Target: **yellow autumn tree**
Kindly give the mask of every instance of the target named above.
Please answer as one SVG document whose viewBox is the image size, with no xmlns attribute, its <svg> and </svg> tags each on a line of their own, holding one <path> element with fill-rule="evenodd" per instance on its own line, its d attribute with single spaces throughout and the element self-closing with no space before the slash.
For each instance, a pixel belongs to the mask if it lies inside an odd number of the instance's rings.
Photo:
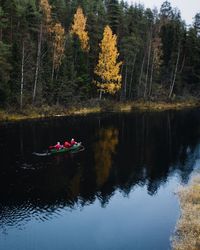
<svg viewBox="0 0 200 250">
<path fill-rule="evenodd" d="M 60 65 L 64 54 L 65 46 L 65 41 L 66 37 L 65 35 L 65 31 L 61 24 L 58 22 L 55 23 L 52 19 L 52 14 L 51 10 L 52 8 L 48 1 L 49 0 L 40 0 L 40 6 L 44 15 L 44 19 L 46 24 L 46 28 L 48 33 L 52 37 L 53 49 L 53 55 L 52 74 L 52 80 L 53 82 L 54 72 L 55 70 L 59 68 Z"/>
<path fill-rule="evenodd" d="M 79 37 L 81 44 L 81 46 L 82 50 L 88 52 L 89 50 L 89 38 L 87 30 L 86 32 L 86 27 L 87 17 L 85 17 L 83 11 L 81 7 L 78 7 L 78 8 L 74 16 L 73 24 L 71 30 L 71 34 L 77 35 Z"/>
<path fill-rule="evenodd" d="M 44 15 L 45 22 L 48 24 L 50 24 L 52 22 L 51 13 L 51 8 L 52 8 L 48 1 L 49 0 L 40 0 L 40 6 Z"/>
<path fill-rule="evenodd" d="M 113 34 L 111 28 L 107 25 L 104 30 L 103 38 L 100 44 L 100 47 L 101 51 L 99 55 L 99 60 L 95 70 L 95 74 L 99 77 L 100 80 L 96 81 L 96 84 L 100 92 L 100 99 L 103 91 L 111 94 L 115 94 L 121 87 L 121 83 L 122 77 L 120 73 L 120 67 L 122 63 L 123 62 L 117 62 L 117 61 L 119 54 L 117 48 L 117 36 Z"/>
<path fill-rule="evenodd" d="M 54 70 L 59 68 L 60 65 L 64 54 L 65 48 L 65 41 L 66 37 L 65 35 L 65 31 L 61 24 L 60 23 L 56 23 L 52 26 L 51 31 L 51 32 L 53 36 L 53 59 L 52 76 L 52 80 L 53 78 Z"/>
</svg>

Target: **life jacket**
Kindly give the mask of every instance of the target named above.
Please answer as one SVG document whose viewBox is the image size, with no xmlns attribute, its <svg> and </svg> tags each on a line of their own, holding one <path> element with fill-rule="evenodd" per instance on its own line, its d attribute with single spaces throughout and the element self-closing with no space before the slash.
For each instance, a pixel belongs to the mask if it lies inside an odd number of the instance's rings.
<svg viewBox="0 0 200 250">
<path fill-rule="evenodd" d="M 73 139 L 72 138 L 71 143 L 72 147 L 74 145 L 78 143 Z"/>
<path fill-rule="evenodd" d="M 64 142 L 64 147 L 66 148 L 70 148 L 72 145 L 67 141 Z"/>
<path fill-rule="evenodd" d="M 59 144 L 56 144 L 55 147 L 56 150 L 60 150 L 63 146 Z"/>
</svg>

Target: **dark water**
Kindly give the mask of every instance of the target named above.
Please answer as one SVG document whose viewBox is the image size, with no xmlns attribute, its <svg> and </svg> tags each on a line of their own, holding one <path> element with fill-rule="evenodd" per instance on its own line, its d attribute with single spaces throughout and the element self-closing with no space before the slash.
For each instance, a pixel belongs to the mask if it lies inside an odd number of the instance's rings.
<svg viewBox="0 0 200 250">
<path fill-rule="evenodd" d="M 0 154 L 1 158 L 0 171 L 0 250 L 7 250 L 68 250 L 79 249 L 83 250 L 104 249 L 164 250 L 170 248 L 170 237 L 174 230 L 175 224 L 179 214 L 179 207 L 177 198 L 174 192 L 180 183 L 187 183 L 192 171 L 198 166 L 200 157 L 200 110 L 191 111 L 152 113 L 108 114 L 83 117 L 71 117 L 51 120 L 23 122 L 15 124 L 1 124 L 0 129 Z M 78 154 L 41 157 L 32 156 L 32 152 L 40 152 L 50 145 L 72 137 L 78 139 L 86 146 L 86 150 Z"/>
</svg>

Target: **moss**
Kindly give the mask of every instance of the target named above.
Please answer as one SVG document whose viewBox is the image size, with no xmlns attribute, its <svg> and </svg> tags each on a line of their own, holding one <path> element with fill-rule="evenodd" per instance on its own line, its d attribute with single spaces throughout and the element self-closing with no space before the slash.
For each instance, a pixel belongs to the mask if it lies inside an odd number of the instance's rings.
<svg viewBox="0 0 200 250">
<path fill-rule="evenodd" d="M 179 199 L 180 199 L 181 215 L 179 220 L 177 224 L 176 230 L 172 244 L 173 250 L 196 250 L 200 249 L 200 175 L 199 175 L 194 178 L 189 186 L 181 188 L 178 193 Z"/>
</svg>

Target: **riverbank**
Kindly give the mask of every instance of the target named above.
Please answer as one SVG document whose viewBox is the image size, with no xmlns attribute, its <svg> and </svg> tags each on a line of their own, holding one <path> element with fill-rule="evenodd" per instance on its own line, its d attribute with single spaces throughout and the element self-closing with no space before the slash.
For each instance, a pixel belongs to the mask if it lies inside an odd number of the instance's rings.
<svg viewBox="0 0 200 250">
<path fill-rule="evenodd" d="M 130 102 L 126 102 L 126 103 L 104 100 L 100 102 L 99 100 L 92 101 L 94 102 L 73 105 L 66 107 L 60 106 L 54 105 L 56 106 L 49 106 L 45 105 L 40 107 L 36 107 L 30 106 L 25 108 L 22 112 L 15 110 L 11 109 L 5 110 L 0 110 L 0 121 L 16 121 L 33 119 L 37 119 L 51 117 L 67 116 L 74 115 L 85 115 L 93 113 L 108 112 L 128 112 L 140 110 L 143 111 L 158 111 L 173 110 L 177 110 L 191 108 L 200 107 L 200 101 L 194 100 L 189 101 L 169 102 L 146 102 L 142 101 Z"/>
<path fill-rule="evenodd" d="M 192 179 L 192 181 L 190 185 L 181 189 L 178 193 L 179 198 L 180 200 L 181 216 L 177 224 L 177 226 L 175 236 L 173 242 L 173 250 L 195 250 L 200 249 L 200 174 Z"/>
</svg>

